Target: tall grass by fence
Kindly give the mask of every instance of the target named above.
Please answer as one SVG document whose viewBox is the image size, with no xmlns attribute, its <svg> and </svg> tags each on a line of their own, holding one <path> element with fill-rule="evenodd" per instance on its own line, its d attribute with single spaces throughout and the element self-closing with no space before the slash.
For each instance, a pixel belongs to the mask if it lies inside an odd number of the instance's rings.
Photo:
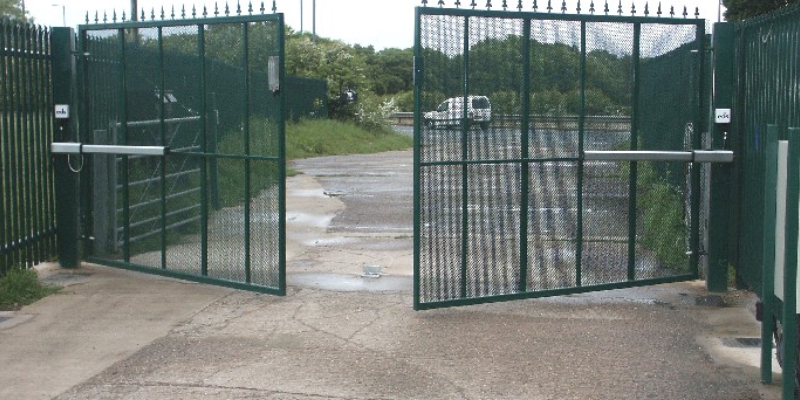
<svg viewBox="0 0 800 400">
<path fill-rule="evenodd" d="M 9 20 L 0 20 L 0 110 L 0 210 L 0 277 L 12 266 L 28 267 L 55 256 L 55 207 L 52 171 L 48 147 L 52 140 L 53 122 L 53 105 L 51 95 L 50 33 L 48 29 Z"/>
<path fill-rule="evenodd" d="M 736 82 L 732 115 L 731 137 L 737 157 L 736 169 L 738 185 L 737 202 L 734 218 L 739 223 L 737 241 L 732 246 L 735 251 L 734 258 L 740 283 L 760 294 L 762 286 L 762 265 L 763 245 L 761 240 L 764 211 L 763 187 L 767 125 L 778 125 L 780 139 L 786 139 L 789 127 L 800 126 L 800 71 L 797 61 L 800 57 L 800 5 L 783 8 L 773 13 L 736 24 L 735 29 L 736 62 L 735 66 Z"/>
</svg>

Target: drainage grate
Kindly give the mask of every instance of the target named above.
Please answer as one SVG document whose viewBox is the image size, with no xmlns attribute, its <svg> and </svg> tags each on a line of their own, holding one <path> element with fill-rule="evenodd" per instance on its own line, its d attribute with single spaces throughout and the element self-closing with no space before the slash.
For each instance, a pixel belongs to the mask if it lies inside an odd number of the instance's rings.
<svg viewBox="0 0 800 400">
<path fill-rule="evenodd" d="M 760 347 L 762 342 L 761 343 L 761 338 L 722 338 L 723 344 L 728 347 L 741 348 L 756 347 Z"/>
</svg>

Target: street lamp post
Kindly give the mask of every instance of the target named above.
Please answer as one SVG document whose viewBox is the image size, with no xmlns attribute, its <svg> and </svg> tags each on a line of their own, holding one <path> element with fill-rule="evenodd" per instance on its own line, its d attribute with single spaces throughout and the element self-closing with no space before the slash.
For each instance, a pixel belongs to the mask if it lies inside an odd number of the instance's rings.
<svg viewBox="0 0 800 400">
<path fill-rule="evenodd" d="M 65 28 L 67 26 L 66 22 L 65 13 L 65 5 L 63 4 L 52 4 L 53 7 L 59 7 L 59 5 L 62 9 L 62 24 Z"/>
</svg>

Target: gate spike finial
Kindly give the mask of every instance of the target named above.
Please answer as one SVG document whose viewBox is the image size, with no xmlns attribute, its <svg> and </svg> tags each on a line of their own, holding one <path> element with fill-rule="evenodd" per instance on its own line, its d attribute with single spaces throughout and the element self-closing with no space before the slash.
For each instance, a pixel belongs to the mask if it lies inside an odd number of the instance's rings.
<svg viewBox="0 0 800 400">
<path fill-rule="evenodd" d="M 103 23 L 106 23 L 107 21 L 107 12 L 104 10 Z"/>
<path fill-rule="evenodd" d="M 117 21 L 117 15 L 116 10 L 113 10 L 112 21 L 112 23 L 116 23 Z"/>
<path fill-rule="evenodd" d="M 253 11 L 254 11 L 252 3 L 252 1 L 249 1 L 248 10 L 248 14 L 251 15 L 252 15 Z"/>
<path fill-rule="evenodd" d="M 522 0 L 519 0 L 518 3 L 517 9 L 521 12 L 523 8 Z"/>
<path fill-rule="evenodd" d="M 95 18 L 94 20 L 95 24 L 99 23 L 99 13 L 97 10 L 95 14 Z"/>
<path fill-rule="evenodd" d="M 662 8 L 661 2 L 659 2 L 657 12 L 657 16 L 660 18 L 662 14 L 662 10 L 661 6 Z"/>
<path fill-rule="evenodd" d="M 566 0 L 563 0 L 562 3 L 561 9 L 562 13 L 566 13 L 567 9 Z"/>
<path fill-rule="evenodd" d="M 595 14 L 595 7 L 594 0 L 592 0 L 590 4 L 590 14 Z"/>
<path fill-rule="evenodd" d="M 490 10 L 492 6 L 491 1 L 492 0 L 487 0 L 487 5 L 486 3 L 487 10 Z"/>
<path fill-rule="evenodd" d="M 422 6 L 425 7 L 427 6 L 427 0 L 422 0 Z"/>
<path fill-rule="evenodd" d="M 181 19 L 185 19 L 186 16 L 185 5 L 182 4 L 181 9 Z"/>
<path fill-rule="evenodd" d="M 460 0 L 456 0 L 454 4 L 457 7 L 455 8 L 460 8 L 461 3 Z"/>
<path fill-rule="evenodd" d="M 140 21 L 145 21 L 146 19 L 146 14 L 144 8 L 141 9 L 141 14 Z"/>
<path fill-rule="evenodd" d="M 673 18 L 675 14 L 674 10 L 674 6 L 670 6 L 670 18 Z"/>
<path fill-rule="evenodd" d="M 578 0 L 577 5 L 576 11 L 578 15 L 579 14 L 581 13 L 581 7 L 580 0 Z"/>
<path fill-rule="evenodd" d="M 214 5 L 214 9 L 213 14 L 215 17 L 219 15 L 218 3 L 215 1 Z"/>
<path fill-rule="evenodd" d="M 649 4 L 647 1 L 645 4 L 644 14 L 645 16 L 649 16 Z"/>
<path fill-rule="evenodd" d="M 272 10 L 273 14 L 277 13 L 277 9 L 276 0 L 273 0 L 272 5 Z"/>
<path fill-rule="evenodd" d="M 260 10 L 261 14 L 264 14 L 265 12 L 265 6 L 263 1 L 262 1 L 260 6 Z"/>
<path fill-rule="evenodd" d="M 225 16 L 229 16 L 230 14 L 230 9 L 229 4 L 226 0 L 225 6 L 225 10 L 224 12 Z"/>
<path fill-rule="evenodd" d="M 636 10 L 635 3 L 633 3 L 632 6 L 631 10 L 631 14 L 634 15 L 636 14 Z"/>
<path fill-rule="evenodd" d="M 241 7 L 240 0 L 237 0 L 237 6 L 236 11 L 237 15 L 241 15 Z"/>
<path fill-rule="evenodd" d="M 89 24 L 89 13 L 88 11 L 86 12 L 85 23 L 88 24 Z"/>
<path fill-rule="evenodd" d="M 533 8 L 534 12 L 537 12 L 538 11 L 538 7 L 537 0 L 534 0 L 533 3 Z"/>
<path fill-rule="evenodd" d="M 696 19 L 699 19 L 700 16 L 699 7 L 696 7 L 695 10 L 695 14 L 694 14 Z"/>
<path fill-rule="evenodd" d="M 165 18 L 165 11 L 163 5 L 161 8 L 161 12 L 160 16 L 161 20 L 164 20 Z"/>
<path fill-rule="evenodd" d="M 205 19 L 208 15 L 208 11 L 207 6 L 204 5 L 203 8 L 202 15 Z"/>
<path fill-rule="evenodd" d="M 549 14 L 552 10 L 552 7 L 551 0 L 548 0 L 547 9 L 547 10 Z"/>
<path fill-rule="evenodd" d="M 172 4 L 170 16 L 172 20 L 174 20 L 176 16 L 175 11 L 175 6 L 173 5 Z"/>
<path fill-rule="evenodd" d="M 607 15 L 608 15 L 610 11 L 609 4 L 608 5 L 608 0 L 605 0 L 604 12 L 606 16 Z"/>
<path fill-rule="evenodd" d="M 622 15 L 623 11 L 622 10 L 622 0 L 619 1 L 618 11 L 618 15 Z"/>
<path fill-rule="evenodd" d="M 194 4 L 192 7 L 192 18 L 196 18 L 196 7 Z"/>
<path fill-rule="evenodd" d="M 441 8 L 445 7 L 444 6 L 444 0 L 438 0 L 438 6 Z"/>
<path fill-rule="evenodd" d="M 505 12 L 507 9 L 507 0 L 503 0 L 502 7 Z"/>
<path fill-rule="evenodd" d="M 123 10 L 121 16 L 121 22 L 125 22 L 126 20 L 126 14 L 125 10 Z"/>
<path fill-rule="evenodd" d="M 683 14 L 684 19 L 686 19 L 688 15 L 687 7 L 685 6 L 684 5 Z"/>
<path fill-rule="evenodd" d="M 472 0 L 471 6 L 473 10 L 474 9 L 478 6 L 477 5 L 475 1 L 476 0 Z"/>
</svg>

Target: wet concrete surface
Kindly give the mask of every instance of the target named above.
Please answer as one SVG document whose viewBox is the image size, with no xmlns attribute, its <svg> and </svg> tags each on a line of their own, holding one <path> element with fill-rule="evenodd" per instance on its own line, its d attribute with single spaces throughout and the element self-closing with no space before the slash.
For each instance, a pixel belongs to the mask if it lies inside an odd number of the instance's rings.
<svg viewBox="0 0 800 400">
<path fill-rule="evenodd" d="M 293 166 L 305 173 L 287 182 L 287 297 L 278 297 L 196 284 L 91 265 L 83 266 L 81 277 L 54 277 L 70 285 L 66 291 L 6 317 L 0 324 L 0 364 L 13 373 L 0 374 L 0 398 L 77 400 L 82 399 L 470 399 L 626 399 L 767 400 L 779 399 L 780 369 L 776 368 L 774 385 L 760 385 L 757 348 L 727 346 L 731 338 L 758 338 L 758 326 L 752 314 L 755 295 L 745 292 L 707 293 L 701 281 L 418 312 L 412 311 L 411 199 L 403 190 L 410 190 L 410 151 L 299 161 Z M 380 266 L 380 277 L 363 276 L 368 267 Z"/>
</svg>

